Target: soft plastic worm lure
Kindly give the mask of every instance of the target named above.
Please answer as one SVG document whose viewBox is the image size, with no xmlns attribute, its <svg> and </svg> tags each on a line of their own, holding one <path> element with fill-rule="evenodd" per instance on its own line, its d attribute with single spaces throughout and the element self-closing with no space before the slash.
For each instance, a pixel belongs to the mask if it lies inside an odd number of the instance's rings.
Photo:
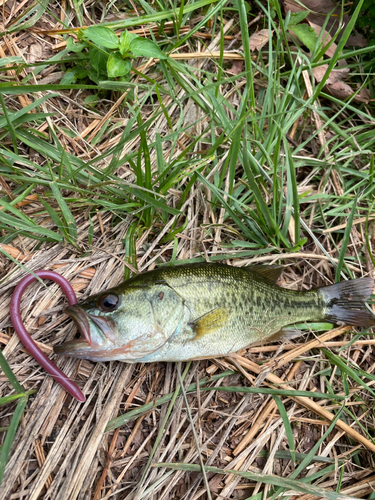
<svg viewBox="0 0 375 500">
<path fill-rule="evenodd" d="M 80 402 L 85 402 L 85 396 L 76 384 L 55 365 L 41 350 L 33 340 L 23 324 L 20 311 L 20 306 L 23 293 L 30 284 L 37 279 L 32 275 L 28 275 L 19 282 L 14 291 L 11 299 L 10 310 L 11 321 L 18 336 L 29 353 L 54 379 L 58 383 L 65 388 L 65 390 Z M 66 296 L 69 304 L 71 306 L 77 303 L 77 298 L 73 289 L 69 282 L 60 275 L 52 271 L 44 271 L 36 271 L 34 274 L 43 279 L 51 280 L 58 284 L 62 289 Z"/>
</svg>

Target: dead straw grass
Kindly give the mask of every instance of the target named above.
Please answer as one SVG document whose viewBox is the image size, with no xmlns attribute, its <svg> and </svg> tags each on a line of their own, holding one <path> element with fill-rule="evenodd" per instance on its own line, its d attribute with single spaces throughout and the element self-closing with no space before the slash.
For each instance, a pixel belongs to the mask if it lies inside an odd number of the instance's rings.
<svg viewBox="0 0 375 500">
<path fill-rule="evenodd" d="M 61 358 L 57 360 L 59 367 L 79 382 L 88 398 L 84 405 L 71 400 L 62 389 L 51 381 L 19 345 L 16 337 L 5 334 L 9 329 L 8 309 L 12 288 L 26 272 L 9 262 L 6 280 L 2 286 L 3 307 L 0 318 L 4 332 L 0 339 L 5 346 L 3 350 L 20 382 L 29 389 L 37 388 L 38 392 L 26 412 L 12 452 L 2 490 L 3 498 L 54 499 L 81 499 L 84 491 L 94 493 L 93 498 L 136 498 L 137 481 L 147 460 L 153 437 L 163 419 L 164 408 L 156 409 L 110 433 L 103 432 L 109 420 L 130 408 L 139 406 L 174 390 L 178 381 L 172 365 L 126 366 L 117 362 L 100 364 Z M 257 458 L 260 451 L 267 449 L 270 457 L 283 447 L 285 437 L 278 439 L 284 423 L 278 414 L 274 400 L 269 397 L 222 393 L 189 394 L 189 403 L 200 441 L 200 451 L 206 463 L 227 469 L 269 472 L 285 477 L 294 469 L 290 460 L 272 458 L 263 465 L 263 458 Z M 265 370 L 263 386 L 269 382 L 283 389 L 320 389 L 319 376 L 314 375 L 321 365 L 319 349 L 310 361 L 306 354 L 321 346 L 334 348 L 348 344 L 348 339 L 332 343 L 334 338 L 352 331 L 347 327 L 334 329 L 305 344 L 285 345 L 285 351 L 267 360 L 279 346 L 251 347 L 245 355 L 234 355 L 230 358 L 194 363 L 185 380 L 186 384 L 223 369 L 246 372 L 247 378 L 255 384 L 255 376 Z M 116 237 L 86 258 L 72 257 L 71 251 L 58 245 L 35 251 L 28 259 L 29 269 L 58 268 L 83 298 L 122 281 L 121 242 L 127 227 L 126 222 Z M 51 347 L 74 334 L 74 327 L 61 313 L 64 304 L 59 288 L 52 286 L 45 290 L 40 284 L 31 286 L 23 301 L 27 327 L 46 352 L 51 352 Z M 371 452 L 375 451 L 372 441 L 366 438 L 356 424 L 349 425 L 338 419 L 335 431 L 319 450 L 319 457 L 332 457 L 336 463 L 354 449 L 361 455 L 361 467 L 349 461 L 342 479 L 345 493 L 364 496 L 372 491 L 373 480 L 360 480 L 371 473 Z M 177 400 L 167 422 L 153 461 L 196 463 L 198 455 L 181 395 Z M 293 410 L 288 416 L 295 425 L 296 450 L 306 454 L 333 418 L 329 400 L 317 403 L 308 398 L 289 398 Z M 200 478 L 191 473 L 191 482 L 185 483 L 186 472 L 178 471 L 171 473 L 150 469 L 144 482 L 143 492 L 152 486 L 154 498 L 170 498 L 169 492 L 185 498 L 204 498 L 206 494 Z M 230 475 L 225 478 L 209 473 L 210 490 L 228 498 L 251 494 L 251 483 L 244 490 L 239 476 Z M 360 340 L 346 352 L 356 364 L 374 370 L 371 351 L 374 340 Z M 362 411 L 360 401 L 353 410 L 362 424 L 371 426 L 371 414 Z M 237 385 L 238 376 L 232 375 L 218 381 L 215 385 Z M 2 377 L 2 395 L 9 392 L 7 381 Z M 320 485 L 329 488 L 336 480 L 327 480 Z M 352 395 L 362 391 L 361 387 L 351 387 Z M 100 224 L 95 220 L 95 233 L 101 233 Z M 17 251 L 12 250 L 14 257 L 24 257 Z M 347 444 L 349 436 L 355 440 Z M 7 423 L 5 414 L 1 423 Z"/>
</svg>

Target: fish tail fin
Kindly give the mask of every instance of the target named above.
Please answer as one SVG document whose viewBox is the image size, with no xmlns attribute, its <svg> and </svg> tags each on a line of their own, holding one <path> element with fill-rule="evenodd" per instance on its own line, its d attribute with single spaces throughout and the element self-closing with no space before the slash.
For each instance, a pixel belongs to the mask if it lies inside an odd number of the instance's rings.
<svg viewBox="0 0 375 500">
<path fill-rule="evenodd" d="M 366 327 L 375 326 L 375 315 L 367 308 L 365 303 L 373 293 L 374 289 L 374 280 L 368 277 L 357 279 L 339 283 L 318 289 L 323 298 L 325 303 L 325 319 L 329 320 L 336 323 L 339 321 L 354 326 L 361 326 Z"/>
</svg>

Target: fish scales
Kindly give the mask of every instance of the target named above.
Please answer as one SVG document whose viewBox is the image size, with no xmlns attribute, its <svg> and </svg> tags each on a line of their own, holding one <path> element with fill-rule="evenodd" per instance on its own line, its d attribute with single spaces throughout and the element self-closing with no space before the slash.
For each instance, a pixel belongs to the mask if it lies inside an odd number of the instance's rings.
<svg viewBox="0 0 375 500">
<path fill-rule="evenodd" d="M 86 301 L 67 310 L 78 325 L 83 338 L 65 343 L 55 349 L 56 353 L 100 361 L 117 359 L 129 362 L 178 361 L 227 355 L 255 343 L 268 341 L 276 336 L 282 339 L 284 327 L 293 323 L 324 320 L 337 321 L 347 321 L 351 324 L 367 326 L 375 324 L 374 317 L 365 307 L 364 303 L 372 292 L 374 283 L 370 277 L 305 292 L 284 289 L 275 284 L 272 268 L 240 268 L 219 264 L 194 264 L 190 265 L 162 268 L 138 275 L 116 287 L 91 297 Z"/>
<path fill-rule="evenodd" d="M 182 338 L 184 343 L 184 355 L 188 358 L 219 356 L 240 350 L 252 343 L 262 341 L 274 334 L 290 323 L 320 319 L 322 315 L 324 304 L 323 298 L 314 291 L 303 294 L 290 290 L 280 288 L 261 275 L 245 268 L 236 268 L 225 266 L 202 266 L 198 268 L 186 267 L 181 273 L 176 273 L 178 267 L 168 272 L 161 270 L 161 276 L 185 301 L 192 313 L 192 323 L 212 311 L 223 309 L 226 313 L 225 321 L 214 323 L 215 328 L 201 335 L 193 337 L 187 328 L 185 338 L 176 336 L 157 354 L 157 359 L 161 359 L 168 355 L 171 361 L 181 357 L 180 346 Z"/>
</svg>

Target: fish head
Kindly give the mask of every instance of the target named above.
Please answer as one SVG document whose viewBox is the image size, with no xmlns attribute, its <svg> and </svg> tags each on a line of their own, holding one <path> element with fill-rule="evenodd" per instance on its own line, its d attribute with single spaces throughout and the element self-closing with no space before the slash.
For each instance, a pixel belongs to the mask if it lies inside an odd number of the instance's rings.
<svg viewBox="0 0 375 500">
<path fill-rule="evenodd" d="M 151 355 L 166 343 L 172 336 L 183 315 L 183 304 L 180 298 L 168 287 L 157 284 L 153 286 L 143 286 L 127 287 L 124 291 L 120 286 L 93 296 L 81 303 L 68 307 L 65 311 L 77 325 L 80 334 L 80 338 L 68 341 L 54 348 L 54 352 L 60 355 L 98 361 L 120 360 L 133 363 Z"/>
<path fill-rule="evenodd" d="M 61 345 L 54 348 L 55 353 L 67 356 L 96 360 L 106 360 L 109 352 L 116 348 L 118 339 L 118 311 L 121 306 L 122 295 L 111 290 L 107 292 L 93 296 L 84 302 L 68 307 L 64 312 L 72 318 L 76 325 L 80 334 L 80 338 L 68 341 Z"/>
</svg>

